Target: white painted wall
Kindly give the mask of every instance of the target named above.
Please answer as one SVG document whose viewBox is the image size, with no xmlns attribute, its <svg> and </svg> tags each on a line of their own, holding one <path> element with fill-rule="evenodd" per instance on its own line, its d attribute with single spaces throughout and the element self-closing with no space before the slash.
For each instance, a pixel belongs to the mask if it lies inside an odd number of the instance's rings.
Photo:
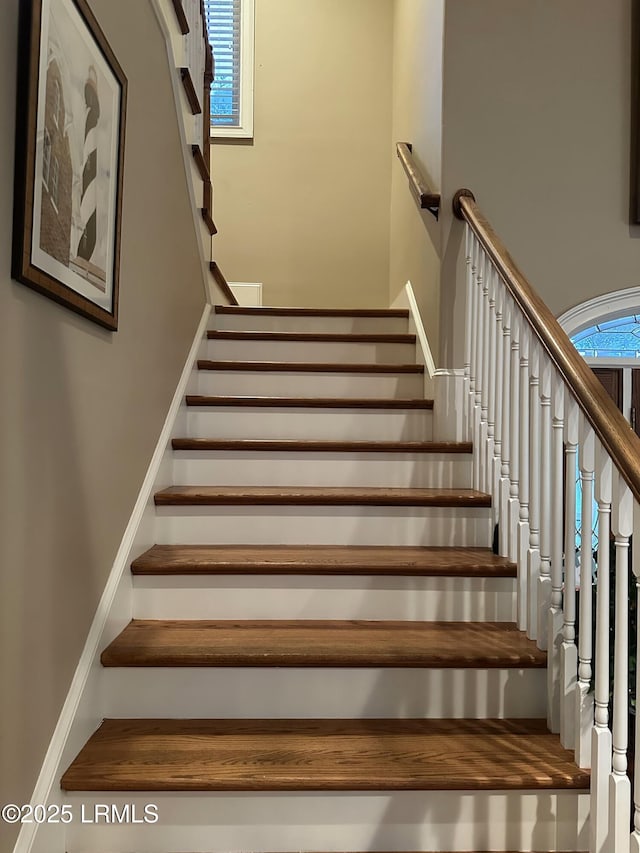
<svg viewBox="0 0 640 853">
<path fill-rule="evenodd" d="M 210 167 L 215 184 L 215 218 L 219 233 L 214 239 L 214 254 L 228 280 L 263 282 L 263 304 L 338 307 L 388 307 L 391 90 L 393 0 L 256 0 L 254 136 L 252 143 L 213 141 Z"/>
<path fill-rule="evenodd" d="M 390 304 L 394 303 L 407 281 L 411 281 L 431 348 L 438 354 L 438 334 L 441 227 L 429 212 L 420 210 L 409 190 L 406 174 L 396 155 L 395 144 L 400 141 L 412 143 L 414 157 L 433 191 L 439 191 L 441 186 L 442 130 L 442 56 L 444 32 L 444 0 L 394 0 L 391 163 L 390 256 L 389 276 L 390 284 Z"/>
</svg>

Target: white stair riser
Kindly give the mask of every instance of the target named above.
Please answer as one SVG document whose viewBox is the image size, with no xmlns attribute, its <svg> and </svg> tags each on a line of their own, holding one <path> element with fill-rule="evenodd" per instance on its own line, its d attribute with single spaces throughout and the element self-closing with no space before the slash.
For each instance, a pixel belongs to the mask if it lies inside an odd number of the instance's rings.
<svg viewBox="0 0 640 853">
<path fill-rule="evenodd" d="M 424 396 L 424 380 L 421 374 L 384 374 L 281 372 L 232 370 L 200 370 L 197 381 L 199 395 L 210 395 L 306 397 L 344 397 L 353 398 L 370 397 L 378 399 L 397 398 L 419 398 Z"/>
<path fill-rule="evenodd" d="M 370 718 L 516 718 L 545 716 L 546 670 L 534 669 L 517 670 L 389 669 L 185 668 L 105 668 L 101 680 L 104 698 L 103 714 L 107 717 L 130 718 L 153 718 L 161 712 L 163 718 L 189 719 L 202 717 L 215 718 L 328 718 L 347 719 Z"/>
<path fill-rule="evenodd" d="M 408 319 L 400 317 L 348 317 L 308 316 L 275 316 L 267 314 L 253 315 L 218 314 L 212 313 L 209 328 L 219 330 L 328 333 L 403 334 L 408 333 Z"/>
<path fill-rule="evenodd" d="M 336 342 L 236 340 L 207 340 L 205 357 L 210 359 L 317 362 L 399 363 L 416 363 L 416 349 L 413 343 Z"/>
<path fill-rule="evenodd" d="M 78 792 L 67 797 L 77 819 L 69 827 L 67 853 L 174 853 L 187 850 L 202 853 L 214 850 L 280 851 L 290 853 L 305 850 L 340 851 L 348 850 L 373 851 L 405 850 L 442 851 L 508 850 L 587 851 L 589 796 L 587 792 L 551 791 L 421 792 L 311 792 L 171 794 L 152 792 L 123 794 Z M 144 805 L 151 803 L 158 806 L 159 821 L 155 824 L 97 825 L 79 822 L 82 803 L 86 815 L 92 815 L 95 804 L 111 803 L 122 810 L 125 804 L 135 805 L 137 817 L 144 814 Z"/>
<path fill-rule="evenodd" d="M 188 436 L 196 438 L 315 439 L 336 440 L 430 440 L 432 433 L 433 412 L 429 410 L 385 410 L 302 408 L 225 407 L 189 407 L 187 416 Z"/>
<path fill-rule="evenodd" d="M 433 508 L 427 507 L 251 506 L 176 507 L 162 506 L 157 511 L 157 544 L 225 544 L 234 543 L 255 544 L 416 545 L 487 547 L 491 544 L 491 510 L 484 508 Z"/>
<path fill-rule="evenodd" d="M 134 580 L 133 617 L 142 619 L 303 619 L 445 621 L 515 621 L 515 581 L 511 578 L 444 578 L 349 576 L 185 576 L 181 577 L 137 576 Z"/>
<path fill-rule="evenodd" d="M 174 454 L 174 484 L 184 485 L 326 486 L 417 487 L 471 488 L 472 463 L 470 454 L 335 453 L 265 452 L 181 451 Z"/>
</svg>

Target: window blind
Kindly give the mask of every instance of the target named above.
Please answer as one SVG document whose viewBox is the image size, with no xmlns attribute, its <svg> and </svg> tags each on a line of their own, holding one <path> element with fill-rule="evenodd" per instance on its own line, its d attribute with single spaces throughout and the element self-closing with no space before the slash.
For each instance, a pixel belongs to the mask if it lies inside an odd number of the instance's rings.
<svg viewBox="0 0 640 853">
<path fill-rule="evenodd" d="M 215 75 L 211 90 L 211 124 L 215 127 L 238 127 L 240 123 L 240 81 L 241 59 L 241 10 L 242 0 L 204 0 L 208 35 L 214 56 L 215 66 Z"/>
</svg>

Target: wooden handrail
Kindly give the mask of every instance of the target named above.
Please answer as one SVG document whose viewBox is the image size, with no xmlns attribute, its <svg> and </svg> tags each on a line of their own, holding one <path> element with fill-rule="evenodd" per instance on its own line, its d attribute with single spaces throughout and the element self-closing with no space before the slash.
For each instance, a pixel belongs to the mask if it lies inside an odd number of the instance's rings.
<svg viewBox="0 0 640 853">
<path fill-rule="evenodd" d="M 401 142 L 396 144 L 397 155 L 401 162 L 409 180 L 409 185 L 412 193 L 422 209 L 426 209 L 430 212 L 438 219 L 441 198 L 439 193 L 433 192 L 429 187 L 424 177 L 420 171 L 412 155 L 412 144 Z"/>
<path fill-rule="evenodd" d="M 579 354 L 549 308 L 529 283 L 476 203 L 470 190 L 459 190 L 454 199 L 454 214 L 467 222 L 497 269 L 507 288 L 527 319 L 556 368 L 570 389 L 596 434 L 631 491 L 635 499 L 640 502 L 640 440 L 585 361 Z"/>
</svg>

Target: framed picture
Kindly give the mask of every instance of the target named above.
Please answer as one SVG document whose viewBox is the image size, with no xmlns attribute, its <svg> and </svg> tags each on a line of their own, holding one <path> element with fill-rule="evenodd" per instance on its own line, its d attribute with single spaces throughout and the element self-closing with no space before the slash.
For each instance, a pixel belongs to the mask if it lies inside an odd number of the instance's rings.
<svg viewBox="0 0 640 853">
<path fill-rule="evenodd" d="M 21 0 L 16 135 L 16 158 L 12 276 L 18 280 L 112 331 L 118 329 L 119 263 L 127 80 L 85 0 Z"/>
</svg>

